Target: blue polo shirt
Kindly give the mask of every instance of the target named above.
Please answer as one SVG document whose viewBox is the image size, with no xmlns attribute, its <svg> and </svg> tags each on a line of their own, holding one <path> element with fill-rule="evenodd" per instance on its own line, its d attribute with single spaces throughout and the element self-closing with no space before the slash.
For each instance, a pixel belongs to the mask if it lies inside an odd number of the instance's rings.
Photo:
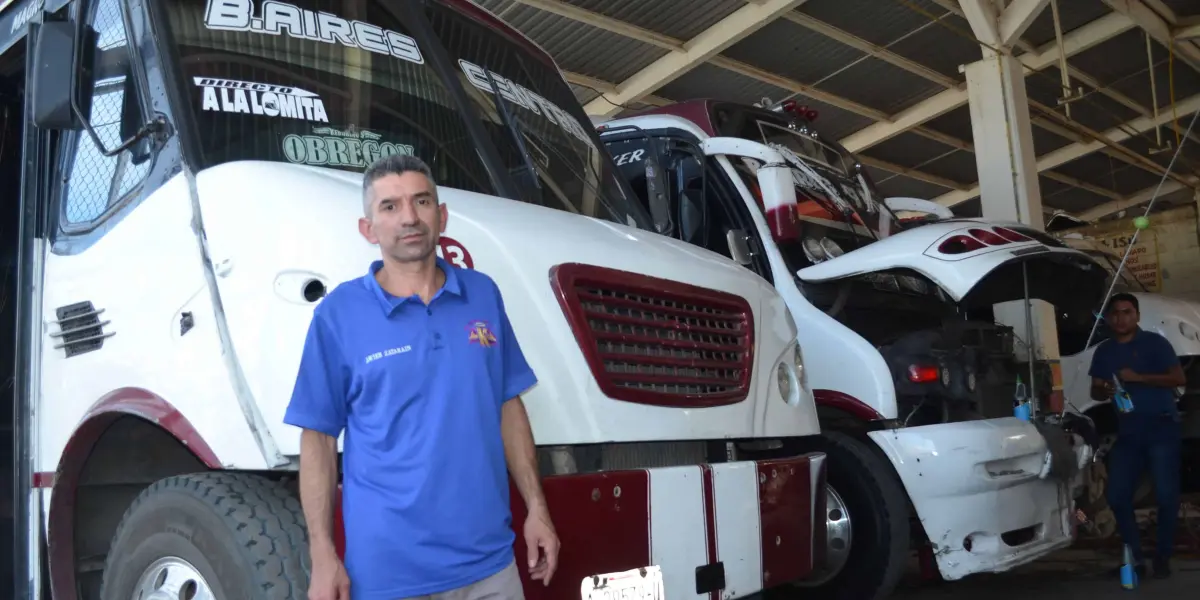
<svg viewBox="0 0 1200 600">
<path fill-rule="evenodd" d="M 1127 367 L 1140 374 L 1164 374 L 1174 365 L 1180 364 L 1175 351 L 1166 338 L 1156 333 L 1145 331 L 1139 328 L 1129 342 L 1121 343 L 1111 338 L 1099 343 L 1093 356 L 1089 375 L 1111 382 L 1112 376 Z M 1165 414 L 1174 415 L 1177 411 L 1174 389 L 1138 383 L 1122 382 L 1134 405 L 1134 412 L 1127 415 L 1119 413 L 1119 423 L 1123 428 L 1144 420 L 1143 417 L 1157 417 Z"/>
<path fill-rule="evenodd" d="M 338 285 L 315 309 L 305 344 L 294 391 L 283 421 L 335 437 L 345 431 L 343 458 L 343 511 L 346 540 L 345 563 L 354 600 L 388 600 L 433 594 L 465 586 L 499 572 L 514 560 L 508 475 L 500 427 L 502 404 L 537 383 L 508 321 L 499 289 L 491 278 L 477 271 L 456 268 L 439 258 L 437 264 L 446 274 L 445 284 L 426 306 L 418 296 L 399 298 L 387 294 L 374 279 L 383 262 L 376 261 L 364 277 Z"/>
</svg>

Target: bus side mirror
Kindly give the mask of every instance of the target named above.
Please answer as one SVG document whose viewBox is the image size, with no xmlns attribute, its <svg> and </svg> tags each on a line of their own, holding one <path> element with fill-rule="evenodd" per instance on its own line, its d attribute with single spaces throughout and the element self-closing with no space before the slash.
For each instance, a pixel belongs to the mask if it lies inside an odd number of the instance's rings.
<svg viewBox="0 0 1200 600">
<path fill-rule="evenodd" d="M 737 263 L 744 266 L 751 264 L 753 254 L 750 245 L 750 237 L 743 229 L 731 229 L 726 234 L 728 246 L 730 251 L 731 257 Z"/>
<path fill-rule="evenodd" d="M 37 33 L 33 55 L 34 61 L 33 66 L 31 98 L 34 124 L 41 129 L 54 130 L 76 130 L 84 128 L 79 114 L 87 115 L 90 110 L 90 94 L 84 94 L 86 74 L 76 66 L 76 50 L 79 45 L 76 24 L 70 21 L 50 21 L 35 26 Z"/>
</svg>

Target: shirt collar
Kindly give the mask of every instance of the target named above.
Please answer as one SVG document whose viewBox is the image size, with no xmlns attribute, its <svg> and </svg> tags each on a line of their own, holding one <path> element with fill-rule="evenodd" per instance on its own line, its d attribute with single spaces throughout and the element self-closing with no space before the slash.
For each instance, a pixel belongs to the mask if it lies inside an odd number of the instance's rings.
<svg viewBox="0 0 1200 600">
<path fill-rule="evenodd" d="M 400 307 L 410 302 L 420 302 L 419 296 L 415 295 L 403 298 L 396 297 L 383 290 L 374 275 L 383 267 L 383 260 L 376 260 L 371 263 L 367 274 L 363 278 L 363 283 L 378 301 L 385 314 L 389 316 Z M 440 257 L 435 257 L 436 264 L 443 272 L 446 278 L 443 286 L 436 292 L 431 300 L 430 304 L 437 300 L 444 292 L 459 297 L 463 297 L 463 291 L 455 268 Z"/>
</svg>

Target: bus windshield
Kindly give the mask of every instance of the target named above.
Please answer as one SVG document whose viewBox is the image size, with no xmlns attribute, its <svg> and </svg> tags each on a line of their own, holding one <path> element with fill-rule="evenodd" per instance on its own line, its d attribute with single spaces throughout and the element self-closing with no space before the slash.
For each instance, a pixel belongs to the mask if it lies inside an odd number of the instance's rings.
<svg viewBox="0 0 1200 600">
<path fill-rule="evenodd" d="M 172 54 L 196 128 L 199 169 L 231 161 L 264 160 L 359 172 L 377 158 L 392 154 L 414 154 L 429 163 L 438 185 L 499 196 L 504 186 L 490 177 L 481 156 L 485 148 L 494 149 L 522 201 L 639 227 L 650 220 L 626 190 L 573 94 L 553 64 L 509 36 L 442 2 L 425 2 L 404 6 L 385 0 L 295 0 L 291 2 L 238 0 L 176 0 L 152 4 L 165 10 L 165 46 Z M 440 70 L 431 43 L 439 43 L 450 56 L 448 70 Z M 488 139 L 472 136 L 468 119 L 480 123 Z M 455 87 L 466 93 L 467 103 L 456 101 Z M 427 36 L 414 35 L 422 27 Z"/>
<path fill-rule="evenodd" d="M 874 241 L 880 231 L 895 232 L 901 228 L 899 221 L 884 204 L 881 196 L 867 172 L 859 167 L 857 159 L 836 141 L 823 139 L 809 122 L 792 115 L 747 109 L 736 105 L 718 105 L 713 111 L 713 121 L 719 135 L 745 138 L 768 145 L 779 151 L 791 165 L 799 202 L 799 212 L 802 219 L 840 222 L 842 226 L 858 235 L 860 245 Z"/>
</svg>

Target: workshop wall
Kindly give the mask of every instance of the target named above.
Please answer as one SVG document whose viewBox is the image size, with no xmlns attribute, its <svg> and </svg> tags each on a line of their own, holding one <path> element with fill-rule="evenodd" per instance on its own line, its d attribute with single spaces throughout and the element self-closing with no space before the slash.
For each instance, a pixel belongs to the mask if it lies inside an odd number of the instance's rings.
<svg viewBox="0 0 1200 600">
<path fill-rule="evenodd" d="M 1150 226 L 1138 235 L 1137 243 L 1125 267 L 1151 290 L 1174 296 L 1200 301 L 1200 233 L 1197 228 L 1197 205 L 1191 204 L 1150 215 Z M 1127 214 L 1125 218 L 1063 231 L 1059 234 L 1076 233 L 1097 240 L 1119 256 L 1123 255 L 1135 231 L 1132 214 Z"/>
</svg>

